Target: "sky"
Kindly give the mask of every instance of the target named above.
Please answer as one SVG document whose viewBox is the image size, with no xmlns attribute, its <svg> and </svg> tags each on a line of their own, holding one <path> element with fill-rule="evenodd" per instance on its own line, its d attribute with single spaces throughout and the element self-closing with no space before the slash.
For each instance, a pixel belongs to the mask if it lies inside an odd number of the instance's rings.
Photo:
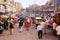
<svg viewBox="0 0 60 40">
<path fill-rule="evenodd" d="M 43 5 L 48 1 L 50 0 L 13 0 L 16 2 L 20 2 L 23 8 L 25 8 L 29 6 L 30 5 L 34 4 Z"/>
</svg>

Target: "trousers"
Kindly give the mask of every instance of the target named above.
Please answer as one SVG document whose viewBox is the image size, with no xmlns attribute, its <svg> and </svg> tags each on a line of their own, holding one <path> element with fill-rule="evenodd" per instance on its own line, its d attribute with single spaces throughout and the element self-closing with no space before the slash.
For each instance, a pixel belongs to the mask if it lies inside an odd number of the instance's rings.
<svg viewBox="0 0 60 40">
<path fill-rule="evenodd" d="M 39 30 L 38 33 L 38 38 L 42 38 L 42 30 Z"/>
</svg>

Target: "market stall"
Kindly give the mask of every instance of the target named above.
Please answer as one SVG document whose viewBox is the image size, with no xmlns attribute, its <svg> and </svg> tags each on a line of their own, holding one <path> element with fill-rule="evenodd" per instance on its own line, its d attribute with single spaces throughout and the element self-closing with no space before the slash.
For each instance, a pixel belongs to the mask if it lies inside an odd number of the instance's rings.
<svg viewBox="0 0 60 40">
<path fill-rule="evenodd" d="M 57 23 L 60 22 L 60 13 L 56 14 L 55 13 L 54 17 Z"/>
</svg>

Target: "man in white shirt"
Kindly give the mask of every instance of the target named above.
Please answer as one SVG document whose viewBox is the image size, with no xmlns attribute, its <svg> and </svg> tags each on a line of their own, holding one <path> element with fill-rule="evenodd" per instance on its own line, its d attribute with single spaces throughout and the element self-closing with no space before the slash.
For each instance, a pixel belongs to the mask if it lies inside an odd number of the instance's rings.
<svg viewBox="0 0 60 40">
<path fill-rule="evenodd" d="M 38 37 L 39 39 L 42 38 L 42 27 L 39 23 L 38 25 L 37 28 L 38 33 Z"/>
</svg>

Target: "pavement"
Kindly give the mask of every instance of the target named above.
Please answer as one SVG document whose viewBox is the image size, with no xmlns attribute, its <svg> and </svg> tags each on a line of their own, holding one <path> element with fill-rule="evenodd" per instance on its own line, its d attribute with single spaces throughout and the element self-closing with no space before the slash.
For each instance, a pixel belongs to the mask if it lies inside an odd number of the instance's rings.
<svg viewBox="0 0 60 40">
<path fill-rule="evenodd" d="M 21 32 L 19 32 L 18 24 L 17 23 L 14 27 L 13 35 L 10 35 L 9 33 L 9 29 L 7 32 L 6 30 L 2 33 L 4 34 L 0 34 L 0 40 L 57 40 L 57 37 L 53 36 L 51 32 L 51 30 L 47 30 L 47 34 L 42 36 L 44 37 L 42 39 L 38 39 L 37 32 L 37 31 L 32 25 L 29 29 L 29 31 L 26 30 L 24 26 L 23 29 L 23 31 Z"/>
</svg>

